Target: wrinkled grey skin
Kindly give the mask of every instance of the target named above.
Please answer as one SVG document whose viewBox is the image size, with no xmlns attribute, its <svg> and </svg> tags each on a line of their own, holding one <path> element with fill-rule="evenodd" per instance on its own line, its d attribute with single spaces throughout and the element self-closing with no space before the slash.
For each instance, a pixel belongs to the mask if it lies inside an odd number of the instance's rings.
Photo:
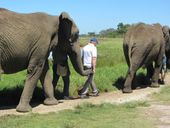
<svg viewBox="0 0 170 128">
<path fill-rule="evenodd" d="M 70 59 L 73 66 L 77 73 L 78 73 L 83 76 L 86 76 L 93 72 L 91 71 L 93 70 L 84 70 L 83 67 L 81 55 L 80 46 L 78 39 L 78 29 L 72 19 L 70 17 L 68 21 L 68 19 L 65 19 L 65 22 L 61 22 L 63 23 L 59 25 L 62 27 L 59 28 L 63 28 L 62 26 L 65 26 L 67 29 L 67 33 L 64 33 L 63 31 L 59 29 L 58 36 L 59 34 L 58 41 L 58 45 L 52 50 L 53 62 L 54 65 L 57 64 L 57 73 L 58 71 L 57 75 L 54 67 L 53 71 L 54 72 L 53 74 L 53 79 L 55 79 L 56 75 L 66 76 L 67 72 L 69 75 L 70 73 L 68 65 L 67 57 Z M 69 38 L 63 38 L 64 34 L 66 35 L 64 36 Z M 65 14 L 65 17 L 69 17 L 69 16 Z M 57 83 L 53 83 L 55 87 L 56 84 Z M 73 32 L 76 34 L 71 34 Z M 55 38 L 53 41 L 55 42 Z M 64 48 L 63 46 L 64 44 Z"/>
<path fill-rule="evenodd" d="M 45 91 L 46 98 L 43 104 L 50 105 L 58 104 L 58 101 L 54 97 L 52 82 L 51 77 L 49 73 L 49 65 L 47 59 L 51 50 L 58 46 L 63 49 L 69 49 L 71 54 L 75 55 L 74 60 L 75 58 L 75 66 L 80 65 L 78 64 L 76 65 L 77 60 L 76 53 L 76 44 L 78 44 L 77 40 L 78 36 L 78 30 L 72 20 L 67 13 L 63 12 L 60 16 L 53 16 L 43 13 L 39 13 L 23 14 L 17 13 L 4 9 L 0 9 L 0 64 L 1 68 L 0 69 L 1 73 L 8 74 L 15 73 L 27 69 L 27 74 L 24 88 L 21 96 L 20 101 L 16 109 L 17 111 L 22 112 L 27 112 L 31 110 L 31 107 L 29 103 L 32 97 L 33 91 L 39 79 Z M 79 71 L 80 68 L 76 68 L 76 71 L 85 76 L 87 72 Z M 66 40 L 62 43 L 58 43 L 58 40 Z"/>
<path fill-rule="evenodd" d="M 169 35 L 167 36 L 168 40 L 166 39 L 166 35 L 169 34 L 169 31 L 165 31 L 165 27 L 163 27 L 159 24 L 149 25 L 141 23 L 129 29 L 124 38 L 123 45 L 124 54 L 129 68 L 128 69 L 126 81 L 125 80 L 123 91 L 125 93 L 130 93 L 132 92 L 132 88 L 131 86 L 137 70 L 141 67 L 146 67 L 148 71 L 147 76 L 151 77 L 151 87 L 159 87 L 158 82 L 159 75 L 160 69 L 162 65 L 163 54 L 165 53 L 165 44 L 167 48 L 169 45 Z M 152 63 L 155 62 L 155 64 L 154 69 Z"/>
<path fill-rule="evenodd" d="M 57 47 L 54 47 L 52 51 L 53 53 L 53 63 L 58 63 L 62 64 L 63 62 L 63 58 L 65 58 L 67 53 L 67 55 L 68 55 L 74 68 L 76 72 L 83 76 L 87 76 L 88 75 L 93 71 L 89 70 L 84 70 L 83 67 L 82 61 L 80 48 L 80 44 L 78 38 L 79 34 L 78 36 L 79 31 L 77 27 L 73 21 L 69 16 L 68 14 L 65 14 L 59 17 L 60 21 L 59 27 L 60 26 L 58 31 L 58 38 L 54 38 L 52 41 L 55 45 L 55 42 L 58 42 L 56 46 Z M 60 70 L 62 71 L 63 69 L 63 73 L 67 72 L 67 68 L 64 68 Z M 63 29 L 60 29 L 61 28 L 64 28 L 68 31 L 64 32 L 63 33 Z"/>
</svg>

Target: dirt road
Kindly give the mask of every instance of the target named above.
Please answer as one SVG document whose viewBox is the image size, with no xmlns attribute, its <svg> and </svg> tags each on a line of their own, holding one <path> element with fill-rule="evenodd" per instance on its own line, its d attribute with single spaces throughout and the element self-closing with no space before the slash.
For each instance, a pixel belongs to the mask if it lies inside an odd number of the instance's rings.
<svg viewBox="0 0 170 128">
<path fill-rule="evenodd" d="M 86 102 L 95 104 L 108 103 L 113 103 L 118 104 L 127 102 L 132 101 L 146 100 L 149 95 L 155 92 L 158 92 L 163 86 L 159 87 L 161 88 L 152 88 L 148 87 L 143 89 L 134 90 L 133 93 L 129 94 L 124 94 L 120 91 L 116 92 L 104 93 L 97 97 L 91 97 L 88 99 L 84 99 L 68 100 L 63 102 L 65 103 L 61 103 L 57 105 L 53 106 L 46 106 L 42 104 L 37 105 L 33 106 L 33 109 L 31 113 L 38 113 L 43 114 L 51 112 L 56 112 L 67 109 L 74 109 L 76 106 Z M 31 114 L 29 113 L 20 113 L 16 112 L 15 107 L 16 106 L 9 106 L 11 107 L 6 107 L 0 108 L 0 116 L 9 115 L 22 115 Z M 166 80 L 167 83 L 170 83 L 170 75 L 167 75 Z"/>
</svg>

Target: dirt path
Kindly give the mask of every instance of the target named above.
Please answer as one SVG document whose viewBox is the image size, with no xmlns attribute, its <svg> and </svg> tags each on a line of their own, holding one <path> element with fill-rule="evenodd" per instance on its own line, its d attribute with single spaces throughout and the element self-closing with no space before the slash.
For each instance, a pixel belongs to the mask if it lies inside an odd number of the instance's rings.
<svg viewBox="0 0 170 128">
<path fill-rule="evenodd" d="M 148 109 L 147 107 L 144 114 L 148 117 L 146 118 L 150 118 L 156 121 L 155 128 L 170 128 L 170 104 L 166 104 L 161 102 L 162 101 L 157 101 L 159 102 L 151 102 L 151 105 Z M 165 86 L 169 86 L 170 84 L 170 74 L 168 74 L 167 78 L 166 76 L 166 81 L 167 85 Z"/>
<path fill-rule="evenodd" d="M 155 120 L 156 124 L 155 123 L 155 128 L 170 128 L 170 105 L 166 105 L 162 104 L 159 102 L 160 103 L 155 103 L 150 106 L 150 107 L 146 109 L 144 114 L 145 114 L 146 117 L 147 115 L 147 119 L 150 118 L 153 120 Z"/>
<path fill-rule="evenodd" d="M 46 106 L 42 104 L 40 104 L 36 106 L 34 106 L 32 112 L 30 113 L 38 113 L 43 114 L 51 112 L 56 112 L 67 109 L 74 109 L 76 106 L 86 102 L 95 104 L 108 103 L 113 103 L 118 104 L 127 102 L 132 101 L 146 100 L 149 95 L 155 92 L 161 91 L 160 90 L 163 86 L 159 87 L 161 88 L 150 88 L 150 87 L 142 89 L 134 90 L 133 93 L 129 94 L 124 94 L 120 91 L 116 92 L 104 93 L 97 97 L 91 97 L 88 99 L 80 99 L 64 101 L 64 103 L 61 103 L 57 105 L 53 106 Z M 12 107 L 8 107 L 0 108 L 0 116 L 9 115 L 22 115 L 31 114 L 29 113 L 20 113 L 16 112 L 15 107 L 16 106 L 10 106 Z M 170 73 L 166 78 L 167 83 L 170 83 Z M 170 112 L 169 110 L 169 114 L 170 116 Z M 170 117 L 169 118 L 170 120 Z M 170 121 L 169 122 L 170 124 Z"/>
<path fill-rule="evenodd" d="M 167 104 L 163 103 L 160 101 L 154 102 L 156 101 L 152 101 L 152 99 L 149 99 L 151 106 L 147 108 L 146 109 L 144 112 L 144 113 L 148 120 L 149 117 L 150 119 L 155 120 L 156 124 L 155 123 L 155 128 L 170 128 L 170 104 Z M 170 73 L 169 73 L 166 78 L 166 86 L 170 86 Z"/>
</svg>

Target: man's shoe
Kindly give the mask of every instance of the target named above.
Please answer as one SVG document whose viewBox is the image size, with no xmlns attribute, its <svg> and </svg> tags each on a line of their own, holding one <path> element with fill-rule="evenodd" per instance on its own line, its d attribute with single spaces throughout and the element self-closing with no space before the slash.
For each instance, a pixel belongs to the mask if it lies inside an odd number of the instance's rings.
<svg viewBox="0 0 170 128">
<path fill-rule="evenodd" d="M 97 97 L 98 95 L 99 97 L 99 91 L 94 91 L 96 92 L 92 92 L 91 96 Z"/>
<path fill-rule="evenodd" d="M 90 97 L 86 95 L 88 94 L 81 94 L 79 95 L 81 99 L 88 99 Z"/>
<path fill-rule="evenodd" d="M 78 89 L 78 94 L 81 99 L 85 99 L 89 98 L 88 93 L 89 92 L 83 92 L 83 90 L 81 88 L 79 91 Z"/>
<path fill-rule="evenodd" d="M 84 91 L 81 89 L 77 91 L 78 93 L 78 95 L 87 95 L 88 93 L 88 91 Z"/>
</svg>

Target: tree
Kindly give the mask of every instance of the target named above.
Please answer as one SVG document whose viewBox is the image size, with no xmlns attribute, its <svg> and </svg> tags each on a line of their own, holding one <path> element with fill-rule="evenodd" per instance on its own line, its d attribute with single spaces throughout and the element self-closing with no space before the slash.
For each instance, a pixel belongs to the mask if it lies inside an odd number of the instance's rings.
<svg viewBox="0 0 170 128">
<path fill-rule="evenodd" d="M 123 35 L 124 34 L 125 34 L 130 26 L 129 24 L 125 24 L 125 26 L 122 22 L 118 24 L 117 27 L 117 31 L 118 33 Z"/>
<path fill-rule="evenodd" d="M 88 32 L 88 35 L 91 36 L 95 36 L 96 35 L 95 32 Z"/>
<path fill-rule="evenodd" d="M 103 37 L 113 37 L 113 33 L 115 33 L 117 31 L 113 28 L 108 28 L 110 29 L 103 30 L 99 32 L 99 35 Z"/>
</svg>

